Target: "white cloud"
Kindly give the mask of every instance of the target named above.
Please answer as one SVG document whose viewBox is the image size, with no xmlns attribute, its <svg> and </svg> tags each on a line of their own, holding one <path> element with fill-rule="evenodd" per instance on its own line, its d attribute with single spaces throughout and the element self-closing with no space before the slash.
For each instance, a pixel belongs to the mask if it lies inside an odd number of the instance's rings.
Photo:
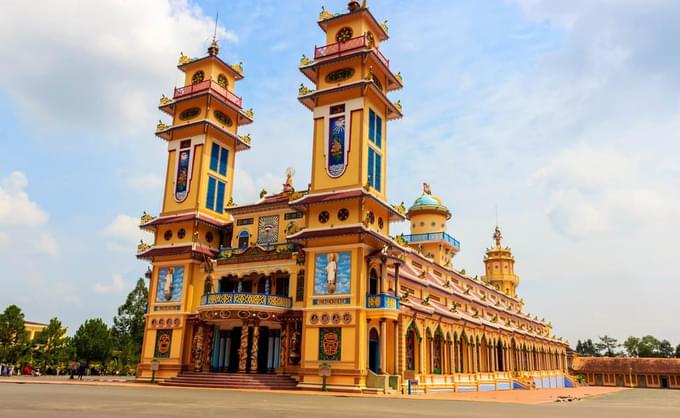
<svg viewBox="0 0 680 418">
<path fill-rule="evenodd" d="M 51 257 L 58 257 L 60 254 L 60 250 L 59 245 L 56 239 L 50 234 L 44 231 L 40 236 L 40 237 L 36 244 L 36 250 L 41 253 L 47 255 Z"/>
<path fill-rule="evenodd" d="M 125 285 L 126 285 L 124 277 L 120 274 L 113 274 L 110 283 L 96 283 L 93 287 L 93 292 L 100 294 L 107 294 L 118 293 L 125 289 Z"/>
<path fill-rule="evenodd" d="M 132 175 L 127 178 L 128 185 L 136 190 L 143 191 L 153 191 L 158 193 L 162 193 L 163 179 L 159 176 L 155 174 L 145 173 L 147 174 Z"/>
<path fill-rule="evenodd" d="M 30 200 L 27 194 L 24 190 L 28 184 L 28 179 L 22 172 L 14 171 L 8 176 L 0 179 L 0 225 L 5 225 L 14 226 L 18 225 L 31 226 L 37 226 L 45 223 L 48 217 L 46 213 L 34 202 Z"/>
<path fill-rule="evenodd" d="M 175 68 L 180 51 L 194 56 L 205 53 L 215 24 L 213 18 L 204 15 L 200 8 L 185 0 L 165 1 L 121 2 L 109 1 L 85 2 L 66 0 L 41 4 L 39 13 L 35 13 L 35 5 L 19 1 L 3 4 L 3 12 L 0 16 L 0 56 L 12 57 L 12 64 L 0 67 L 0 87 L 15 99 L 20 108 L 17 114 L 40 115 L 41 123 L 30 126 L 46 131 L 55 129 L 72 137 L 78 131 L 90 133 L 94 127 L 100 133 L 111 137 L 134 134 L 151 129 L 158 118 L 154 108 L 162 92 L 168 93 L 168 79 L 182 83 Z M 218 31 L 224 58 L 233 58 L 227 50 L 229 43 L 238 41 L 236 35 L 220 26 Z"/>
<path fill-rule="evenodd" d="M 115 216 L 112 222 L 105 227 L 103 231 L 103 235 L 110 239 L 107 243 L 108 248 L 117 252 L 134 252 L 135 244 L 142 240 L 148 242 L 153 240 L 153 236 L 148 232 L 140 230 L 139 226 L 140 222 L 139 218 L 123 214 Z"/>
</svg>

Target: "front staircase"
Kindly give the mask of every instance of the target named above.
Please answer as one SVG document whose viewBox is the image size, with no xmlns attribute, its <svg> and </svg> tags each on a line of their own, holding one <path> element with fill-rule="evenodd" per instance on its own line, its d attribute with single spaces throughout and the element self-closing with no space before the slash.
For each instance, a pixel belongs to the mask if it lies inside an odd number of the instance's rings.
<svg viewBox="0 0 680 418">
<path fill-rule="evenodd" d="M 195 387 L 214 388 L 244 389 L 269 390 L 297 390 L 297 382 L 289 376 L 285 375 L 265 374 L 222 373 L 193 372 L 181 372 L 177 377 L 170 378 L 158 384 L 165 386 Z"/>
</svg>

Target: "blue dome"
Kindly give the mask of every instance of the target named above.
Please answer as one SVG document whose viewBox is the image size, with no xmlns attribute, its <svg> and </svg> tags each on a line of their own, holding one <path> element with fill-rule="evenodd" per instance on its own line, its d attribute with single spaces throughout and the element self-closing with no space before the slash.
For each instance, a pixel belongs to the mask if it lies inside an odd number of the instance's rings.
<svg viewBox="0 0 680 418">
<path fill-rule="evenodd" d="M 416 199 L 413 204 L 409 209 L 407 214 L 414 214 L 420 211 L 433 211 L 440 212 L 447 215 L 447 220 L 450 216 L 450 212 L 448 208 L 443 204 L 440 198 L 434 195 L 428 193 L 424 193 Z"/>
<path fill-rule="evenodd" d="M 433 195 L 424 194 L 417 198 L 411 208 L 415 207 L 422 206 L 441 206 L 441 201 L 440 201 L 432 196 Z"/>
</svg>

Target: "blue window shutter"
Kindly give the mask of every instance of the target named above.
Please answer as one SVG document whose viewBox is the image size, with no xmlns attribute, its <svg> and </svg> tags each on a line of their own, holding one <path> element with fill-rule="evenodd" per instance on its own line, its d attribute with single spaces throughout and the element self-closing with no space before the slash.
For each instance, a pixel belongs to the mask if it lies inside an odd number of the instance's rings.
<svg viewBox="0 0 680 418">
<path fill-rule="evenodd" d="M 374 140 L 375 136 L 375 115 L 374 111 L 369 109 L 369 138 L 370 140 Z"/>
<path fill-rule="evenodd" d="M 215 191 L 216 181 L 213 177 L 209 177 L 207 194 L 206 203 L 206 208 L 209 209 L 214 210 L 215 208 L 214 204 L 215 200 Z"/>
<path fill-rule="evenodd" d="M 374 186 L 376 190 L 381 191 L 381 155 L 376 153 L 375 158 L 375 186 Z"/>
<path fill-rule="evenodd" d="M 374 184 L 374 151 L 369 146 L 368 155 L 368 181 L 369 185 L 373 186 Z"/>
<path fill-rule="evenodd" d="M 376 134 L 375 138 L 376 138 L 375 142 L 378 147 L 381 147 L 382 137 L 382 120 L 380 117 L 376 116 L 375 121 L 376 119 Z"/>
<path fill-rule="evenodd" d="M 219 213 L 223 213 L 224 207 L 225 186 L 225 182 L 217 181 L 217 199 L 215 211 Z"/>
<path fill-rule="evenodd" d="M 224 148 L 221 148 L 219 163 L 219 174 L 226 176 L 227 170 L 228 153 L 228 149 Z"/>
<path fill-rule="evenodd" d="M 218 144 L 214 143 L 213 142 L 211 150 L 210 165 L 210 169 L 214 171 L 217 171 L 218 166 L 218 162 L 220 147 Z"/>
</svg>

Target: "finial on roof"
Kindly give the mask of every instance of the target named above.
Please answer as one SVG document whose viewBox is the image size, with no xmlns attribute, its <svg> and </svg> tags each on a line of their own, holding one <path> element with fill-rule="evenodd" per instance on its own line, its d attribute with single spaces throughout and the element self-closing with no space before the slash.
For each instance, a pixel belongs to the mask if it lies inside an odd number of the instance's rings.
<svg viewBox="0 0 680 418">
<path fill-rule="evenodd" d="M 361 8 L 361 7 L 358 1 L 356 0 L 350 0 L 348 3 L 348 10 L 351 12 L 353 12 Z"/>
<path fill-rule="evenodd" d="M 208 49 L 208 54 L 211 56 L 216 56 L 219 52 L 219 48 L 216 37 L 217 28 L 218 20 L 218 11 L 216 14 L 214 30 L 212 40 L 209 48 Z"/>
<path fill-rule="evenodd" d="M 496 225 L 495 230 L 493 237 L 496 243 L 496 247 L 500 247 L 502 238 L 501 232 L 499 226 L 497 226 Z"/>
<path fill-rule="evenodd" d="M 423 182 L 423 193 L 426 194 L 431 195 L 432 193 L 431 188 L 428 182 Z"/>
</svg>

